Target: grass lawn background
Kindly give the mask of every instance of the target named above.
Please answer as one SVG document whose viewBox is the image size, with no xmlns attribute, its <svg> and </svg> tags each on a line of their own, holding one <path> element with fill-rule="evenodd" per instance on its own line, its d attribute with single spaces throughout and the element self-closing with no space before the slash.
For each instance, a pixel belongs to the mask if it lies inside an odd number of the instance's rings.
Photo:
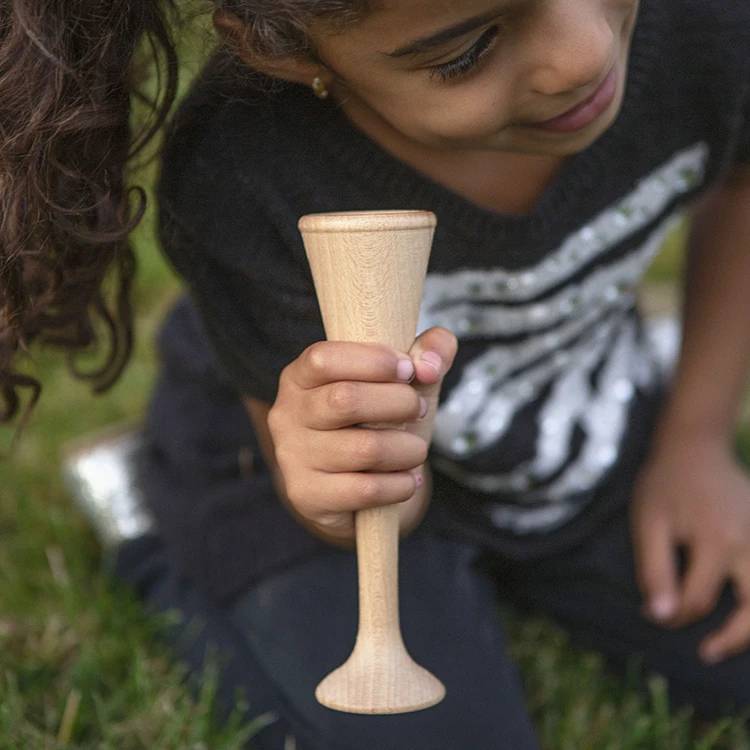
<svg viewBox="0 0 750 750">
<path fill-rule="evenodd" d="M 108 577 L 97 542 L 61 484 L 59 451 L 66 442 L 120 421 L 138 422 L 143 412 L 156 369 L 152 343 L 155 329 L 180 287 L 161 256 L 155 238 L 151 211 L 134 235 L 140 263 L 134 302 L 137 313 L 137 350 L 122 380 L 106 395 L 94 398 L 86 386 L 69 376 L 59 355 L 36 351 L 27 369 L 43 380 L 43 397 L 11 461 L 0 462 L 0 750 L 78 748 L 95 750 L 228 750 L 241 747 L 267 717 L 243 723 L 239 713 L 223 727 L 213 717 L 213 684 L 209 676 L 196 696 L 186 688 L 183 669 L 173 661 L 157 636 L 166 623 L 146 616 L 132 594 Z M 738 719 L 693 727 L 689 710 L 670 715 L 666 705 L 666 686 L 660 678 L 650 678 L 646 695 L 635 690 L 632 677 L 624 679 L 609 674 L 598 654 L 572 649 L 564 632 L 543 617 L 523 617 L 507 606 L 500 610 L 510 632 L 512 653 L 521 665 L 529 708 L 545 750 L 748 750 L 750 740 Z M 669 299 L 680 268 L 683 233 L 672 238 L 649 272 L 649 299 Z M 183 36 L 183 89 L 198 67 L 206 48 L 202 20 Z M 737 440 L 743 455 L 750 455 L 746 433 Z M 0 429 L 3 451 L 9 447 L 10 429 Z M 142 172 L 139 182 L 152 182 L 154 165 Z"/>
</svg>

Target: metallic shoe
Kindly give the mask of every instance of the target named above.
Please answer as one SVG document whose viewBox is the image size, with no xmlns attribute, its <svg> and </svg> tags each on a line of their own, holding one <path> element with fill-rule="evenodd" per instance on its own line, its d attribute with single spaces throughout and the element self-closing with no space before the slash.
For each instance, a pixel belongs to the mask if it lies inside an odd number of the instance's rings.
<svg viewBox="0 0 750 750">
<path fill-rule="evenodd" d="M 139 428 L 129 425 L 114 428 L 65 445 L 62 465 L 63 479 L 80 511 L 86 516 L 105 552 L 109 553 L 126 540 L 137 538 L 155 530 L 156 524 L 135 481 L 134 460 L 143 443 L 143 435 Z"/>
</svg>

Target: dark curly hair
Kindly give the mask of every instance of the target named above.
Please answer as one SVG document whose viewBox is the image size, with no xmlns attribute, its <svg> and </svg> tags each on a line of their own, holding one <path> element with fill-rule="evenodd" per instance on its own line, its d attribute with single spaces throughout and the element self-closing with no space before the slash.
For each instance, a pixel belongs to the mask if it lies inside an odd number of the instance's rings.
<svg viewBox="0 0 750 750">
<path fill-rule="evenodd" d="M 18 370 L 14 361 L 36 343 L 64 348 L 73 374 L 91 382 L 95 393 L 103 392 L 118 379 L 129 359 L 134 339 L 130 294 L 136 263 L 128 236 L 144 214 L 146 197 L 142 187 L 128 185 L 129 166 L 163 128 L 177 93 L 178 67 L 172 31 L 181 18 L 175 0 L 16 0 L 0 5 L 0 395 L 0 422 L 11 422 L 18 414 L 22 389 L 31 391 L 26 417 L 40 396 L 40 381 Z M 359 20 L 369 9 L 367 0 L 218 0 L 205 5 L 237 15 L 246 30 L 240 42 L 261 57 L 315 53 L 306 31 L 314 20 L 322 18 L 337 28 Z M 96 350 L 103 345 L 106 353 L 101 364 L 86 372 L 76 365 L 75 353 Z M 135 133 L 131 109 L 134 96 L 146 103 L 148 116 Z M 146 84 L 156 64 L 157 93 L 148 94 Z"/>
</svg>

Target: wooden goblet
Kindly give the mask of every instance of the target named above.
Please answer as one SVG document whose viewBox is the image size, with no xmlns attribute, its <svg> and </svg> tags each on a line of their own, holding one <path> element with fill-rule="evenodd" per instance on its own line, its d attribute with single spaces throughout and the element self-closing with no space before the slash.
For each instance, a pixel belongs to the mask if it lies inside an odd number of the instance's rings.
<svg viewBox="0 0 750 750">
<path fill-rule="evenodd" d="M 415 340 L 422 293 L 437 218 L 429 211 L 365 211 L 305 215 L 299 222 L 328 340 L 386 344 L 407 353 Z M 359 597 L 359 624 L 354 649 L 346 662 L 325 677 L 314 692 L 319 703 L 340 711 L 365 714 L 390 714 L 421 710 L 439 703 L 446 693 L 442 682 L 412 660 L 404 645 L 399 624 L 398 585 L 399 507 L 392 505 L 358 511 L 355 515 Z M 404 429 L 405 425 L 371 425 Z"/>
</svg>

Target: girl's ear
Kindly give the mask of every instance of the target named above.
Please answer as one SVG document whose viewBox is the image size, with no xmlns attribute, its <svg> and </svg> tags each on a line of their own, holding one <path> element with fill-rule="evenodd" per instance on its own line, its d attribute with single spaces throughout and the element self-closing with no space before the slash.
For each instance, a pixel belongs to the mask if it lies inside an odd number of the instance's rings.
<svg viewBox="0 0 750 750">
<path fill-rule="evenodd" d="M 273 77 L 309 86 L 316 76 L 320 76 L 330 86 L 331 80 L 327 70 L 319 63 L 312 59 L 292 56 L 287 56 L 270 58 L 257 55 L 249 47 L 247 43 L 247 29 L 245 24 L 237 15 L 223 8 L 214 10 L 213 17 L 214 28 L 229 43 L 232 49 L 239 58 L 252 69 Z"/>
</svg>

